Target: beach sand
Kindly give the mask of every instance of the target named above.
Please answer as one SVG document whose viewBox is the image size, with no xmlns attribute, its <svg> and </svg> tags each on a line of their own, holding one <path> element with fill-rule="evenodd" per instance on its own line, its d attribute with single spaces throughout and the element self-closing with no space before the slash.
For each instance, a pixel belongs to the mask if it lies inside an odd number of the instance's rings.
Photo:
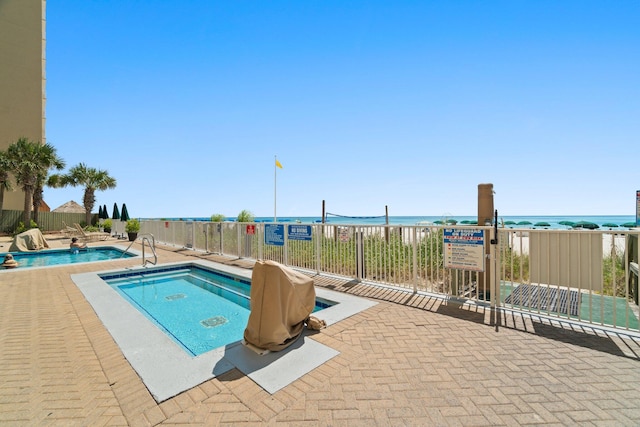
<svg viewBox="0 0 640 427">
<path fill-rule="evenodd" d="M 608 232 L 600 232 L 602 235 L 602 246 L 603 256 L 608 256 L 615 250 L 618 256 L 623 255 L 625 250 L 625 234 L 616 233 L 606 231 Z M 531 231 L 514 231 L 509 234 L 509 237 L 513 251 L 518 254 L 529 254 L 529 238 Z M 592 231 L 573 230 L 572 230 L 561 233 L 581 233 L 590 232 Z"/>
</svg>

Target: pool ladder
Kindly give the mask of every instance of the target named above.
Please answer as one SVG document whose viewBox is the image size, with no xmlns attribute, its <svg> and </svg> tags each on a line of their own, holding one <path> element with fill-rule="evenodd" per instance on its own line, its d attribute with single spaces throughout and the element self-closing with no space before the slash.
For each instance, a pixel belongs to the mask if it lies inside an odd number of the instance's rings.
<svg viewBox="0 0 640 427">
<path fill-rule="evenodd" d="M 157 264 L 157 254 L 155 248 L 155 237 L 150 233 L 139 234 L 136 239 L 131 242 L 123 254 L 123 256 L 139 238 L 142 242 L 142 266 L 144 267 L 148 263 L 155 265 Z M 145 253 L 145 249 L 146 245 L 148 245 L 153 255 L 153 261 L 146 258 Z"/>
</svg>

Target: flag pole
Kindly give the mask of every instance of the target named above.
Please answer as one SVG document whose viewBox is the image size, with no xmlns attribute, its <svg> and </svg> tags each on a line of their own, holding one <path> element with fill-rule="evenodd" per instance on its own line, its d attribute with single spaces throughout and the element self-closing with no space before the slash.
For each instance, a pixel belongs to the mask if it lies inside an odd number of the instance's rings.
<svg viewBox="0 0 640 427">
<path fill-rule="evenodd" d="M 276 201 L 277 187 L 276 182 L 277 184 L 277 156 L 274 156 L 274 206 L 274 222 L 277 222 L 276 205 Z"/>
</svg>

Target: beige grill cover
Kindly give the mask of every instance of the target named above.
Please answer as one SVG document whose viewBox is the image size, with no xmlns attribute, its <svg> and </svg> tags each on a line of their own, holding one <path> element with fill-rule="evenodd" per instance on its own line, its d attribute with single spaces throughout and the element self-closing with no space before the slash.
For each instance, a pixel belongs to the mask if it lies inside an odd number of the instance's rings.
<svg viewBox="0 0 640 427">
<path fill-rule="evenodd" d="M 310 316 L 315 306 L 315 291 L 313 279 L 273 261 L 257 261 L 253 269 L 250 294 L 251 302 L 251 309 L 247 326 L 244 332 L 244 338 L 246 342 L 256 347 L 273 351 L 282 350 L 292 344 L 301 334 L 304 328 L 304 321 Z"/>
<path fill-rule="evenodd" d="M 45 248 L 49 248 L 48 242 L 46 240 L 39 229 L 35 228 L 26 231 L 15 236 L 9 250 L 11 252 L 24 252 L 32 250 L 40 250 Z"/>
</svg>

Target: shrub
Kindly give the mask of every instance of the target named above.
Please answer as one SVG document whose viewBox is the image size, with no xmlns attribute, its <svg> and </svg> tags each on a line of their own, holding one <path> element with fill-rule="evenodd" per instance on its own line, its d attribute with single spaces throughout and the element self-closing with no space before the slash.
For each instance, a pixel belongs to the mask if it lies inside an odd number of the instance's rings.
<svg viewBox="0 0 640 427">
<path fill-rule="evenodd" d="M 14 230 L 13 234 L 14 236 L 28 230 L 29 229 L 38 228 L 38 226 L 36 222 L 32 220 L 30 220 L 30 224 L 28 228 L 26 227 L 25 226 L 23 222 L 19 222 L 18 227 Z"/>
<path fill-rule="evenodd" d="M 135 219 L 130 219 L 126 222 L 125 231 L 125 232 L 130 233 L 138 233 L 140 230 L 140 224 L 139 220 Z"/>
<path fill-rule="evenodd" d="M 254 214 L 247 210 L 243 210 L 238 214 L 237 218 L 237 222 L 243 223 L 252 222 L 253 222 L 255 217 L 254 218 Z"/>
<path fill-rule="evenodd" d="M 112 229 L 112 220 L 110 219 L 104 219 L 101 224 L 103 229 L 108 232 Z"/>
<path fill-rule="evenodd" d="M 21 220 L 13 233 L 14 235 L 14 236 L 26 231 L 26 228 L 23 222 Z"/>
</svg>

